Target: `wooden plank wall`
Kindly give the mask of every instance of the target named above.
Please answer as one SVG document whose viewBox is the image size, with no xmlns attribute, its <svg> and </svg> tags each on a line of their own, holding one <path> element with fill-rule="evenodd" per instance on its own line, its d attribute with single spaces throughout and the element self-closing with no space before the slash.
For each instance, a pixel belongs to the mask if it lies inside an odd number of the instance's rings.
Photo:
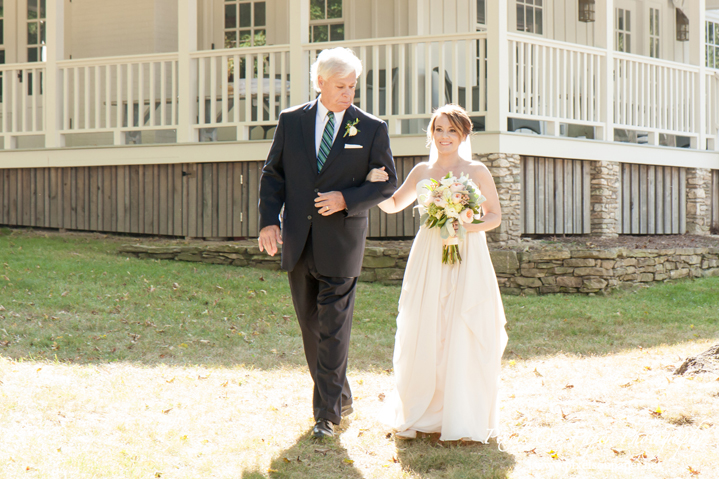
<svg viewBox="0 0 719 479">
<path fill-rule="evenodd" d="M 711 202 L 712 206 L 712 220 L 711 227 L 714 234 L 719 234 L 719 170 L 712 170 L 712 198 Z"/>
<path fill-rule="evenodd" d="M 522 157 L 521 165 L 522 187 L 521 210 L 521 234 L 590 234 L 590 162 L 586 161 L 535 157 Z"/>
<path fill-rule="evenodd" d="M 620 214 L 620 234 L 684 234 L 686 230 L 686 172 L 685 168 L 629 164 L 625 163 L 621 165 Z"/>
<path fill-rule="evenodd" d="M 263 161 L 250 162 L 86 167 L 26 169 L 0 169 L 0 225 L 66 229 L 70 230 L 212 238 L 256 237 L 259 233 L 258 200 L 259 179 Z M 387 215 L 376 207 L 370 211 L 369 236 L 373 238 L 412 238 L 419 229 L 419 217 L 411 207 L 395 215 Z M 396 159 L 399 181 L 404 181 L 414 165 L 428 157 L 404 157 Z"/>
<path fill-rule="evenodd" d="M 56 168 L 24 169 L 0 169 L 0 224 L 91 231 L 195 237 L 252 237 L 258 235 L 257 194 L 262 161 L 253 162 Z"/>
<path fill-rule="evenodd" d="M 413 207 L 414 205 L 398 213 L 389 215 L 383 212 L 377 207 L 371 209 L 369 215 L 369 228 L 368 237 L 377 239 L 384 238 L 411 238 L 415 236 L 420 227 L 419 215 Z M 417 163 L 428 160 L 428 157 L 395 157 L 398 180 L 398 185 L 402 184 L 412 169 Z"/>
</svg>

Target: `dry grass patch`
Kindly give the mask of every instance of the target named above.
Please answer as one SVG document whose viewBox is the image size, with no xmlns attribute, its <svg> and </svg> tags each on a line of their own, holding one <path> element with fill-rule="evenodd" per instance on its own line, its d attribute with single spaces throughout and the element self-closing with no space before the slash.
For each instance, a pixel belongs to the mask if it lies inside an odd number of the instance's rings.
<svg viewBox="0 0 719 479">
<path fill-rule="evenodd" d="M 376 419 L 393 379 L 385 370 L 349 372 L 356 399 L 356 412 L 342 424 L 338 439 L 318 443 L 308 436 L 311 429 L 311 380 L 303 367 L 258 370 L 244 364 L 236 367 L 140 366 L 127 363 L 80 365 L 0 359 L 0 463 L 5 464 L 3 478 L 141 478 L 152 477 L 175 478 L 475 478 L 567 478 L 660 478 L 691 477 L 689 467 L 707 477 L 713 477 L 719 452 L 719 382 L 715 376 L 675 377 L 671 374 L 681 357 L 707 349 L 708 341 L 630 351 L 602 357 L 578 358 L 561 354 L 529 360 L 504 363 L 501 392 L 502 432 L 499 442 L 480 444 L 444 444 L 430 438 L 411 441 L 397 440 Z"/>
</svg>

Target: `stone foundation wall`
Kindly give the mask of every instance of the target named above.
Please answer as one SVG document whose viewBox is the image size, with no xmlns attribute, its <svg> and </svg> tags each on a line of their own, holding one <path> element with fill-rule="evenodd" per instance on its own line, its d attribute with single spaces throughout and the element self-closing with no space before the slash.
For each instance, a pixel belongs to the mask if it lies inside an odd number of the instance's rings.
<svg viewBox="0 0 719 479">
<path fill-rule="evenodd" d="M 521 224 L 520 220 L 521 206 L 521 156 L 514 154 L 497 153 L 486 155 L 475 155 L 476 159 L 483 162 L 488 168 L 494 179 L 502 212 L 502 221 L 499 227 L 487 233 L 488 242 L 498 245 L 506 245 L 519 242 L 521 234 Z"/>
<path fill-rule="evenodd" d="M 625 286 L 661 282 L 674 279 L 719 276 L 719 248 L 699 248 L 652 250 L 632 250 L 618 248 L 601 250 L 574 250 L 564 249 L 524 252 L 497 250 L 490 252 L 500 288 L 504 294 L 526 294 L 575 293 L 590 294 L 603 293 Z M 276 270 L 280 269 L 280 254 L 271 257 L 261 252 L 254 241 L 223 245 L 165 246 L 127 245 L 120 249 L 121 254 L 142 258 L 185 261 L 253 267 Z M 360 281 L 396 284 L 402 280 L 410 248 L 409 242 L 388 245 L 368 243 L 365 253 Z"/>
<path fill-rule="evenodd" d="M 709 234 L 711 226 L 711 207 L 712 209 L 711 199 L 712 173 L 710 169 L 688 168 L 686 176 L 686 213 L 687 233 L 691 234 L 704 235 Z"/>
</svg>

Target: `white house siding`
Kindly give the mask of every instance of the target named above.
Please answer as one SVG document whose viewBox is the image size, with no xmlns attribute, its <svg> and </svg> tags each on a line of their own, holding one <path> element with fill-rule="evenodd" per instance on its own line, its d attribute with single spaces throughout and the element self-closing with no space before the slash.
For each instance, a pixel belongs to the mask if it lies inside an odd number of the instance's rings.
<svg viewBox="0 0 719 479">
<path fill-rule="evenodd" d="M 112 0 L 74 0 L 66 6 L 66 31 L 72 37 L 65 46 L 66 58 L 71 54 L 74 59 L 177 51 L 177 2 L 172 0 L 124 0 L 120 2 Z"/>
</svg>

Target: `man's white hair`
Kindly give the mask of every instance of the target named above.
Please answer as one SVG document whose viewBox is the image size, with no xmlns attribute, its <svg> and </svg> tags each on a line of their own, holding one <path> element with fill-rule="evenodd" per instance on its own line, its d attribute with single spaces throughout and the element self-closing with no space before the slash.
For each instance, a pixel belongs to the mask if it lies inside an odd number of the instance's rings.
<svg viewBox="0 0 719 479">
<path fill-rule="evenodd" d="M 340 47 L 324 50 L 319 54 L 316 60 L 311 67 L 311 78 L 315 91 L 320 92 L 318 81 L 319 76 L 326 80 L 336 75 L 342 78 L 347 76 L 354 71 L 358 79 L 364 69 L 360 60 L 351 49 Z"/>
</svg>

